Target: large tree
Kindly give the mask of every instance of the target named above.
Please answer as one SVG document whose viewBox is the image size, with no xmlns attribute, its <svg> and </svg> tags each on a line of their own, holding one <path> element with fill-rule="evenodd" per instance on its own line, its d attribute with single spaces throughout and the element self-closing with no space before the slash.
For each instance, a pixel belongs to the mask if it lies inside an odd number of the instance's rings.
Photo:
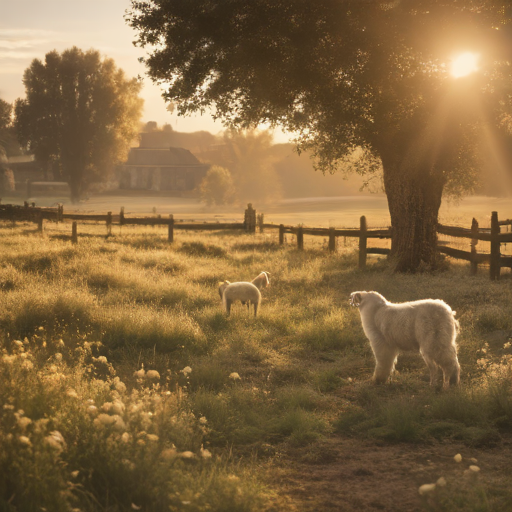
<svg viewBox="0 0 512 512">
<path fill-rule="evenodd" d="M 127 22 L 138 31 L 137 45 L 150 47 L 146 61 L 148 72 L 154 81 L 165 86 L 164 98 L 177 103 L 181 115 L 211 107 L 217 116 L 234 126 L 245 127 L 264 122 L 281 125 L 298 134 L 298 147 L 314 149 L 320 169 L 333 172 L 356 150 L 366 156 L 369 169 L 382 165 L 393 231 L 392 247 L 397 270 L 406 271 L 436 265 L 436 226 L 443 190 L 472 182 L 471 153 L 477 121 L 495 122 L 497 109 L 490 111 L 480 92 L 484 91 L 493 96 L 494 106 L 510 104 L 504 81 L 492 84 L 504 73 L 509 74 L 508 63 L 496 71 L 505 56 L 497 54 L 509 27 L 509 14 L 500 2 L 485 0 L 252 0 L 133 0 Z M 482 70 L 471 77 L 455 79 L 449 72 L 449 62 L 453 54 L 462 50 L 479 52 Z"/>
<path fill-rule="evenodd" d="M 136 79 L 127 79 L 122 69 L 117 68 L 113 60 L 106 58 L 102 59 L 98 51 L 91 50 L 84 52 L 74 47 L 59 54 L 56 50 L 46 54 L 44 63 L 38 59 L 34 60 L 24 74 L 23 82 L 26 90 L 26 98 L 17 101 L 15 107 L 15 123 L 20 141 L 28 146 L 40 163 L 69 182 L 73 200 L 78 200 L 89 184 L 106 178 L 118 162 L 124 159 L 131 143 L 138 133 L 138 124 L 141 116 L 143 100 L 138 97 L 141 85 Z"/>
</svg>

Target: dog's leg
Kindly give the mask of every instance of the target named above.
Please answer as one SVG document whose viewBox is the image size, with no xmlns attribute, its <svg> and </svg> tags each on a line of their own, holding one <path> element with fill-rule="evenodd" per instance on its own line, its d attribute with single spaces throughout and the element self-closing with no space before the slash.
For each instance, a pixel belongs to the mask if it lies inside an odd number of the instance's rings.
<svg viewBox="0 0 512 512">
<path fill-rule="evenodd" d="M 380 345 L 376 351 L 374 347 L 374 353 L 376 360 L 376 365 L 373 377 L 373 381 L 377 384 L 385 383 L 393 371 L 398 355 L 398 350 Z"/>
</svg>

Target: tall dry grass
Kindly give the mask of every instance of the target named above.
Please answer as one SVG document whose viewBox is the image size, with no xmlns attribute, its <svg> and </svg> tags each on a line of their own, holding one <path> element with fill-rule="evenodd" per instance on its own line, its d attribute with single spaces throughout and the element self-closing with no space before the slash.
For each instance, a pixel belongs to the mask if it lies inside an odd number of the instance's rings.
<svg viewBox="0 0 512 512">
<path fill-rule="evenodd" d="M 147 510 L 180 510 L 184 503 L 191 510 L 260 510 L 270 490 L 257 482 L 257 457 L 271 457 L 276 447 L 308 445 L 333 432 L 387 442 L 421 442 L 460 440 L 474 447 L 499 444 L 512 428 L 511 350 L 508 338 L 512 333 L 512 305 L 509 278 L 493 284 L 484 271 L 471 278 L 467 265 L 452 262 L 445 271 L 433 274 L 393 275 L 381 258 L 372 258 L 366 271 L 357 270 L 357 253 L 341 244 L 336 255 L 326 252 L 324 240 L 306 240 L 306 251 L 297 251 L 291 242 L 281 248 L 273 234 L 193 234 L 180 232 L 174 245 L 167 244 L 164 230 L 129 229 L 110 237 L 87 236 L 74 247 L 66 237 L 36 234 L 30 225 L 0 228 L 0 328 L 2 333 L 0 455 L 0 496 L 6 510 L 70 510 L 122 510 L 142 506 Z M 378 388 L 369 383 L 374 359 L 361 327 L 358 311 L 347 303 L 354 290 L 376 290 L 395 302 L 431 297 L 445 300 L 456 312 L 460 322 L 459 353 L 462 370 L 462 387 L 444 394 L 429 388 L 426 367 L 418 354 L 401 355 L 392 383 Z M 256 319 L 241 305 L 235 306 L 229 319 L 223 313 L 217 290 L 219 281 L 250 280 L 263 270 L 271 272 L 271 287 L 263 291 L 263 303 Z M 33 474 L 45 476 L 37 484 Z"/>
</svg>

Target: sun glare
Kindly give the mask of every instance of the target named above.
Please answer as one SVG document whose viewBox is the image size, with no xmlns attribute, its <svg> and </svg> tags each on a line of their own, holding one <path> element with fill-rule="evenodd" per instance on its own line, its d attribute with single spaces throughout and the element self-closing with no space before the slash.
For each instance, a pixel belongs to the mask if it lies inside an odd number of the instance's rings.
<svg viewBox="0 0 512 512">
<path fill-rule="evenodd" d="M 473 53 L 469 52 L 465 52 L 456 56 L 452 61 L 451 66 L 451 75 L 456 78 L 464 77 L 478 70 L 478 61 L 479 57 L 478 54 Z"/>
</svg>

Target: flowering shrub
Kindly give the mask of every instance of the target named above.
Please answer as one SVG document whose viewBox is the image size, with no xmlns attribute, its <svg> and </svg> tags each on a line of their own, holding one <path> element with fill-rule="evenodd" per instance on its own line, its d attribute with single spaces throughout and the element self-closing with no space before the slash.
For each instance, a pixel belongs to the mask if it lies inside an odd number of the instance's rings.
<svg viewBox="0 0 512 512">
<path fill-rule="evenodd" d="M 62 340 L 47 340 L 43 330 L 31 339 L 7 341 L 0 345 L 0 401 L 2 405 L 0 420 L 0 499 L 18 510 L 48 510 L 57 511 L 142 509 L 147 510 L 180 510 L 185 502 L 189 510 L 210 510 L 213 503 L 225 501 L 232 504 L 238 510 L 250 510 L 256 503 L 253 487 L 237 477 L 236 485 L 227 468 L 221 469 L 210 451 L 204 447 L 209 421 L 204 417 L 196 418 L 188 409 L 186 393 L 181 389 L 171 391 L 159 383 L 160 375 L 154 370 L 144 372 L 136 387 L 130 390 L 119 378 L 105 356 L 96 354 L 99 343 L 84 341 L 73 347 L 66 347 Z"/>
</svg>

